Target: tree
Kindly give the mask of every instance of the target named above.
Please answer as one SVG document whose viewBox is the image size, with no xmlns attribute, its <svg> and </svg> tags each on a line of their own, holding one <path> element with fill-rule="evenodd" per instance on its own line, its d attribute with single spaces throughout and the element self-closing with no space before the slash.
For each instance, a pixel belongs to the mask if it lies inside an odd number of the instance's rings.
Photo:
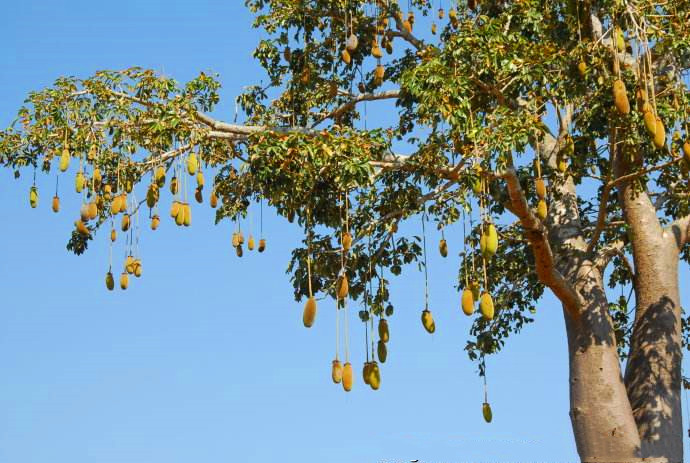
<svg viewBox="0 0 690 463">
<path fill-rule="evenodd" d="M 236 100 L 246 116 L 245 124 L 227 123 L 208 116 L 219 99 L 217 78 L 203 73 L 183 86 L 149 70 L 102 71 L 87 79 L 59 78 L 52 87 L 30 94 L 14 125 L 0 133 L 0 160 L 6 168 L 64 172 L 78 161 L 75 188 L 85 199 L 67 248 L 80 255 L 100 231 L 118 241 L 115 218 L 131 252 L 121 273 L 109 269 L 105 285 L 113 290 L 117 279 L 124 290 L 141 269 L 130 234 L 134 216 L 148 208 L 152 230 L 158 226 L 160 197 L 168 187 L 174 195 L 170 214 L 179 226 L 190 225 L 189 184 L 195 177 L 197 202 L 207 193 L 217 219 L 237 222 L 233 243 L 237 254 L 268 244 L 242 235 L 239 225 L 251 202 L 264 201 L 306 230 L 303 244 L 293 252 L 290 268 L 297 301 L 305 299 L 304 325 L 312 326 L 317 310 L 316 295 L 364 301 L 361 320 L 372 325 L 378 319 L 378 361 L 386 361 L 387 318 L 394 313 L 387 289 L 387 280 L 413 262 L 425 267 L 426 236 L 404 235 L 397 223 L 421 216 L 422 226 L 444 227 L 461 221 L 466 231 L 458 274 L 461 309 L 475 320 L 465 349 L 484 375 L 484 356 L 499 353 L 508 338 L 532 320 L 531 312 L 546 288 L 562 302 L 569 347 L 571 418 L 578 451 L 583 461 L 630 461 L 636 457 L 682 462 L 681 357 L 689 335 L 679 300 L 678 265 L 690 258 L 690 191 L 687 180 L 690 165 L 689 94 L 685 74 L 690 66 L 689 3 L 678 0 L 665 2 L 473 2 L 445 5 L 419 0 L 403 6 L 394 1 L 246 0 L 256 17 L 254 25 L 268 32 L 253 54 L 269 74 L 269 86 L 252 86 Z M 366 102 L 393 100 L 400 111 L 390 127 L 358 129 Z M 351 388 L 352 364 L 334 359 L 333 378 Z M 364 379 L 376 390 L 381 379 L 378 362 L 365 364 Z M 632 295 L 609 302 L 606 286 L 628 288 Z M 435 328 L 429 307 L 420 316 L 428 332 Z M 36 187 L 28 193 L 32 208 L 40 201 Z M 447 243 L 442 239 L 438 251 L 447 255 Z M 487 400 L 483 410 L 489 422 L 491 411 Z M 419 29 L 431 21 L 431 34 Z"/>
</svg>

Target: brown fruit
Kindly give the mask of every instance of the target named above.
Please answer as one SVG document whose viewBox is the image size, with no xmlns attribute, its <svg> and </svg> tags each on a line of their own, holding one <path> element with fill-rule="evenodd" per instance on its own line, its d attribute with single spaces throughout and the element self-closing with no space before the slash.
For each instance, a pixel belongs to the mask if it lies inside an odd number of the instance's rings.
<svg viewBox="0 0 690 463">
<path fill-rule="evenodd" d="M 266 247 L 266 240 L 264 239 L 260 239 L 259 242 L 258 250 L 260 253 L 264 252 L 264 251 Z"/>
<path fill-rule="evenodd" d="M 447 243 L 445 239 L 441 239 L 439 245 L 439 251 L 442 257 L 447 257 L 448 253 L 448 247 Z"/>
<path fill-rule="evenodd" d="M 380 387 L 381 379 L 380 374 L 380 370 L 376 361 L 373 361 L 371 364 L 369 374 L 369 384 L 373 390 L 378 390 Z"/>
<path fill-rule="evenodd" d="M 60 206 L 59 196 L 54 196 L 52 200 L 52 209 L 55 213 L 59 212 Z"/>
<path fill-rule="evenodd" d="M 369 385 L 370 378 L 371 362 L 365 362 L 363 366 L 362 373 L 363 380 L 365 384 Z"/>
<path fill-rule="evenodd" d="M 619 113 L 625 115 L 630 112 L 630 107 L 626 89 L 624 82 L 620 79 L 616 79 L 613 84 L 613 91 L 614 103 Z"/>
<path fill-rule="evenodd" d="M 131 223 L 129 214 L 125 214 L 122 216 L 121 225 L 121 230 L 124 232 L 128 231 L 130 227 L 130 223 Z"/>
<path fill-rule="evenodd" d="M 153 183 L 149 185 L 149 187 L 147 191 L 146 200 L 147 205 L 150 209 L 154 207 L 158 201 L 159 197 L 159 190 L 157 184 Z"/>
<path fill-rule="evenodd" d="M 150 223 L 151 230 L 155 230 L 158 228 L 160 221 L 160 219 L 158 215 L 154 215 L 151 220 L 151 225 Z"/>
<path fill-rule="evenodd" d="M 377 344 L 377 352 L 378 358 L 381 363 L 385 363 L 387 359 L 387 347 L 385 343 L 383 341 L 379 340 Z"/>
<path fill-rule="evenodd" d="M 217 207 L 218 199 L 216 194 L 215 189 L 211 192 L 210 199 L 210 205 L 212 208 L 216 208 Z"/>
<path fill-rule="evenodd" d="M 337 298 L 341 300 L 347 298 L 349 290 L 349 285 L 347 277 L 344 273 L 338 280 L 337 287 Z"/>
<path fill-rule="evenodd" d="M 485 402 L 482 406 L 482 413 L 484 418 L 487 423 L 490 423 L 492 420 L 492 410 L 489 403 Z"/>
<path fill-rule="evenodd" d="M 546 196 L 546 188 L 544 180 L 542 178 L 538 178 L 535 182 L 536 191 L 537 195 L 540 199 L 544 199 Z"/>
<path fill-rule="evenodd" d="M 303 322 L 304 326 L 308 328 L 312 326 L 314 322 L 317 309 L 316 299 L 312 296 L 308 298 L 305 304 L 303 314 Z"/>
<path fill-rule="evenodd" d="M 351 391 L 353 383 L 352 365 L 348 362 L 346 362 L 343 367 L 342 376 L 342 381 L 343 389 L 347 392 Z"/>
<path fill-rule="evenodd" d="M 422 323 L 426 331 L 431 334 L 435 332 L 435 325 L 432 314 L 431 313 L 428 309 L 426 309 L 422 312 L 421 319 Z"/>
<path fill-rule="evenodd" d="M 77 220 L 75 223 L 76 228 L 78 232 L 82 235 L 86 236 L 90 235 L 90 231 L 86 226 L 82 220 Z"/>
<path fill-rule="evenodd" d="M 652 110 L 650 108 L 643 112 L 643 118 L 645 127 L 648 133 L 651 137 L 655 137 L 656 131 L 656 119 Z"/>
<path fill-rule="evenodd" d="M 342 236 L 342 246 L 344 251 L 349 251 L 351 247 L 353 239 L 351 234 L 349 232 L 345 232 Z"/>
<path fill-rule="evenodd" d="M 381 318 L 379 321 L 378 326 L 378 332 L 379 338 L 382 342 L 387 343 L 389 340 L 389 328 L 386 319 Z"/>
<path fill-rule="evenodd" d="M 200 187 L 197 187 L 195 191 L 195 199 L 199 204 L 203 203 L 203 198 L 202 191 Z"/>
<path fill-rule="evenodd" d="M 111 271 L 108 271 L 106 275 L 105 282 L 107 289 L 112 291 L 114 288 L 114 279 L 113 275 Z"/>
<path fill-rule="evenodd" d="M 174 195 L 178 193 L 179 189 L 179 185 L 178 180 L 176 176 L 173 176 L 170 183 L 170 193 Z"/>
<path fill-rule="evenodd" d="M 110 236 L 111 242 L 115 242 L 117 237 L 117 234 L 115 229 L 113 227 L 111 230 Z"/>
<path fill-rule="evenodd" d="M 413 27 L 409 20 L 405 20 L 404 22 L 403 20 L 403 29 L 409 34 L 411 34 L 413 29 Z"/>
<path fill-rule="evenodd" d="M 337 384 L 341 382 L 343 377 L 343 367 L 341 363 L 338 359 L 336 359 L 332 361 L 332 381 L 336 384 Z"/>
<path fill-rule="evenodd" d="M 344 63 L 348 65 L 351 63 L 351 56 L 347 49 L 344 49 L 341 54 L 341 57 Z"/>
</svg>

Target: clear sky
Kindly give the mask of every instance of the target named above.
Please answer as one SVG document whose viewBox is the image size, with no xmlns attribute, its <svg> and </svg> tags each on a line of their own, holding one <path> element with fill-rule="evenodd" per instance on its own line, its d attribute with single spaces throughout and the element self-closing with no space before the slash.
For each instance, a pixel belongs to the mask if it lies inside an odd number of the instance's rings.
<svg viewBox="0 0 690 463">
<path fill-rule="evenodd" d="M 302 305 L 294 302 L 286 268 L 292 246 L 300 240 L 300 229 L 267 211 L 263 218 L 268 251 L 238 259 L 230 245 L 231 224 L 214 225 L 210 208 L 194 206 L 194 224 L 188 229 L 175 228 L 166 215 L 158 231 L 142 233 L 143 278 L 132 282 L 129 291 L 107 292 L 103 282 L 108 263 L 107 233 L 100 233 L 85 256 L 77 257 L 64 250 L 78 207 L 78 197 L 63 188 L 63 213 L 49 211 L 55 178 L 39 174 L 40 206 L 34 211 L 28 206 L 29 171 L 16 181 L 4 170 L 0 175 L 3 214 L 0 247 L 0 463 L 134 463 L 305 462 L 360 463 L 420 460 L 426 462 L 532 461 L 569 462 L 577 460 L 568 414 L 568 364 L 562 308 L 550 295 L 538 304 L 537 321 L 512 340 L 503 353 L 488 360 L 489 396 L 495 420 L 487 425 L 481 417 L 482 385 L 463 349 L 470 322 L 459 310 L 459 298 L 454 287 L 461 231 L 455 226 L 445 233 L 452 251 L 446 260 L 430 252 L 431 304 L 438 330 L 432 337 L 423 330 L 418 317 L 423 306 L 423 278 L 410 269 L 391 288 L 398 309 L 390 321 L 389 361 L 382 367 L 382 388 L 375 393 L 361 383 L 364 329 L 352 311 L 350 341 L 356 374 L 354 390 L 348 395 L 330 381 L 330 363 L 334 354 L 334 302 L 323 302 L 312 330 L 302 328 Z M 250 54 L 261 35 L 250 27 L 251 18 L 242 1 L 124 1 L 113 3 L 68 0 L 61 2 L 29 1 L 3 3 L 0 19 L 0 43 L 4 44 L 0 66 L 0 126 L 8 126 L 28 92 L 45 87 L 60 75 L 90 76 L 95 70 L 143 65 L 186 82 L 201 70 L 219 72 L 223 86 L 218 118 L 232 118 L 232 99 L 245 87 L 264 77 Z M 683 302 L 690 300 L 688 285 L 681 285 Z M 123 248 L 115 248 L 118 269 Z M 683 268 L 680 281 L 688 282 L 688 270 Z M 438 236 L 430 235 L 433 250 Z"/>
</svg>

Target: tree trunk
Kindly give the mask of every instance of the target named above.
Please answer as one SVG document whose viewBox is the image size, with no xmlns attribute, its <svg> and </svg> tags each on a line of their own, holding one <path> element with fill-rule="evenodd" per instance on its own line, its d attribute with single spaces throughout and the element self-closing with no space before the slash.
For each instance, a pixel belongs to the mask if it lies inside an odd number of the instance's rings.
<svg viewBox="0 0 690 463">
<path fill-rule="evenodd" d="M 608 304 L 601 275 L 598 269 L 589 263 L 573 266 L 569 272 L 580 294 L 586 302 L 578 319 L 573 319 L 566 314 L 570 375 L 570 415 L 578 452 L 582 462 L 625 462 L 640 461 L 640 439 L 622 378 L 612 321 L 608 311 Z"/>
</svg>

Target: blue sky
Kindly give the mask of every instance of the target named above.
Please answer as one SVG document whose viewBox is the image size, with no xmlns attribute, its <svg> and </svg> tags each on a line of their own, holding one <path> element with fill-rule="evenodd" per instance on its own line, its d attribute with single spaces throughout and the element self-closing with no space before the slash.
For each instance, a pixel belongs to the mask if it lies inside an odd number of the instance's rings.
<svg viewBox="0 0 690 463">
<path fill-rule="evenodd" d="M 329 380 L 334 341 L 334 303 L 323 301 L 312 330 L 301 327 L 301 304 L 295 303 L 286 270 L 292 246 L 301 239 L 299 228 L 265 210 L 264 225 L 269 250 L 237 259 L 230 245 L 231 224 L 214 225 L 209 207 L 195 207 L 192 228 L 178 229 L 165 216 L 159 231 L 142 233 L 143 276 L 126 291 L 107 292 L 102 281 L 108 265 L 107 237 L 102 233 L 84 256 L 76 257 L 64 249 L 78 206 L 78 197 L 64 192 L 62 213 L 49 212 L 55 177 L 38 176 L 41 201 L 37 210 L 28 208 L 29 172 L 15 182 L 9 172 L 0 172 L 0 195 L 3 199 L 3 230 L 0 242 L 0 377 L 0 463 L 99 463 L 276 462 L 376 462 L 418 459 L 426 462 L 529 461 L 577 461 L 568 415 L 567 353 L 561 308 L 550 295 L 538 304 L 537 322 L 511 341 L 505 352 L 488 360 L 489 393 L 495 420 L 487 425 L 481 416 L 482 385 L 463 349 L 471 321 L 460 313 L 454 282 L 461 231 L 457 226 L 445 232 L 452 252 L 445 260 L 430 252 L 431 304 L 438 331 L 430 337 L 418 322 L 423 303 L 423 278 L 410 270 L 390 289 L 398 307 L 390 322 L 389 360 L 382 368 L 382 388 L 375 393 L 361 383 L 364 329 L 352 311 L 350 341 L 356 374 L 354 391 L 347 394 Z M 46 2 L 5 2 L 0 23 L 0 43 L 4 43 L 0 77 L 0 126 L 8 126 L 27 93 L 48 85 L 59 75 L 87 76 L 100 69 L 120 69 L 134 65 L 152 68 L 186 82 L 201 70 L 219 72 L 223 86 L 218 118 L 232 118 L 232 100 L 242 89 L 264 77 L 250 52 L 261 36 L 250 27 L 250 15 L 240 1 L 124 1 L 114 4 L 80 1 Z M 369 124 L 387 115 L 371 110 Z M 681 288 L 683 302 L 690 297 L 687 285 Z M 115 249 L 116 267 L 123 250 Z M 689 280 L 685 266 L 680 279 Z"/>
</svg>

